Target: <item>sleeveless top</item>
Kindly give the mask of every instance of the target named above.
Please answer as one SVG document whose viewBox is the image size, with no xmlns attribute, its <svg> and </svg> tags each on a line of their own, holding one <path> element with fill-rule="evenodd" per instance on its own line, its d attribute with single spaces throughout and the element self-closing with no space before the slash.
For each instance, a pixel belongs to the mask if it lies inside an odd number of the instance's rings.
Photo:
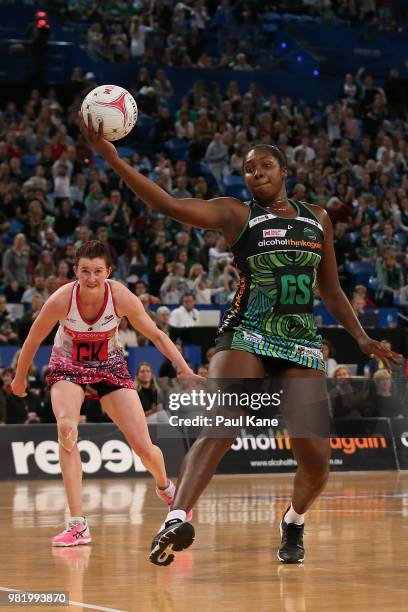
<svg viewBox="0 0 408 612">
<path fill-rule="evenodd" d="M 237 241 L 231 248 L 235 263 L 240 272 L 240 284 L 230 307 L 226 312 L 218 331 L 218 335 L 228 331 L 234 333 L 231 348 L 284 359 L 309 367 L 321 370 L 325 369 L 321 351 L 321 338 L 318 334 L 313 315 L 313 290 L 316 283 L 317 271 L 322 255 L 324 232 L 320 221 L 306 204 L 298 201 L 290 200 L 297 213 L 295 217 L 287 218 L 270 213 L 255 201 L 244 202 L 248 209 L 248 219 Z"/>
<path fill-rule="evenodd" d="M 103 380 L 115 385 L 124 386 L 133 388 L 133 382 L 130 377 L 118 335 L 118 327 L 120 318 L 116 313 L 111 285 L 108 279 L 105 283 L 104 302 L 95 320 L 91 322 L 86 321 L 82 313 L 78 296 L 79 290 L 79 281 L 74 281 L 72 288 L 71 297 L 66 317 L 60 321 L 60 325 L 56 334 L 49 364 L 50 373 L 47 377 L 47 383 L 51 385 L 58 380 L 67 380 L 80 384 L 89 384 Z"/>
</svg>

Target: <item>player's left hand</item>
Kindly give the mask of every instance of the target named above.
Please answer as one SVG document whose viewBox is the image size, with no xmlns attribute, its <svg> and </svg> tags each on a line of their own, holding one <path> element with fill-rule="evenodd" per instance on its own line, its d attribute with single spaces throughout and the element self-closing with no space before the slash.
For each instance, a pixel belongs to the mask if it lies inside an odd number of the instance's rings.
<svg viewBox="0 0 408 612">
<path fill-rule="evenodd" d="M 358 342 L 361 351 L 366 354 L 370 356 L 376 356 L 380 358 L 383 362 L 387 370 L 390 371 L 392 366 L 396 366 L 397 367 L 401 365 L 403 358 L 403 356 L 390 350 L 388 346 L 384 346 L 382 342 L 375 340 L 369 337 L 366 337 Z"/>
<path fill-rule="evenodd" d="M 202 376 L 195 374 L 191 368 L 187 368 L 189 369 L 181 370 L 177 370 L 177 377 L 182 379 L 186 379 L 200 384 L 205 384 L 206 382 L 206 378 Z"/>
</svg>

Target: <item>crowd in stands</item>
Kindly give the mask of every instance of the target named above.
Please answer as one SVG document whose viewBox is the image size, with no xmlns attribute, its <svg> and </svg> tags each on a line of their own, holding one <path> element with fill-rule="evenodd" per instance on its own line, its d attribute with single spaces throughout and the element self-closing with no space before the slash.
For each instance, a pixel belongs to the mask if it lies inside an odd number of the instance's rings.
<svg viewBox="0 0 408 612">
<path fill-rule="evenodd" d="M 223 93 L 217 85 L 209 89 L 198 79 L 172 112 L 165 91 L 173 92 L 164 70 L 153 76 L 143 67 L 133 89 L 143 116 L 152 122 L 146 140 L 154 147 L 145 154 L 126 147 L 129 163 L 174 196 L 210 198 L 217 195 L 248 197 L 241 174 L 243 159 L 253 143 L 276 143 L 288 157 L 288 192 L 293 198 L 317 204 L 327 209 L 334 226 L 334 239 L 340 277 L 351 294 L 355 283 L 370 287 L 363 299 L 352 299 L 357 311 L 368 306 L 400 306 L 403 310 L 408 305 L 408 207 L 406 95 L 394 70 L 382 85 L 361 69 L 356 76 L 346 75 L 338 101 L 323 108 L 298 105 L 294 99 L 264 94 L 254 81 L 245 92 L 231 79 Z M 113 277 L 123 281 L 145 299 L 147 309 L 153 304 L 179 305 L 185 292 L 191 292 L 196 304 L 228 305 L 240 280 L 225 240 L 214 231 L 204 231 L 171 221 L 147 209 L 93 153 L 79 132 L 76 110 L 85 91 L 95 85 L 76 68 L 72 75 L 72 99 L 67 108 L 51 88 L 44 97 L 34 89 L 21 109 L 11 100 L 0 115 L 0 224 L 1 278 L 6 304 L 22 303 L 27 310 L 73 278 L 74 249 L 93 236 L 108 244 L 114 265 Z M 24 341 L 24 326 L 16 325 L 12 335 L 0 332 L 1 343 Z M 151 89 L 149 105 L 145 104 L 145 88 Z"/>
<path fill-rule="evenodd" d="M 60 8 L 72 22 L 86 22 L 87 26 L 83 31 L 82 41 L 91 57 L 96 61 L 158 63 L 174 66 L 221 67 L 239 70 L 251 70 L 255 67 L 253 51 L 249 43 L 232 34 L 233 27 L 239 23 L 243 24 L 248 18 L 252 21 L 256 13 L 264 11 L 260 3 L 255 2 L 253 6 L 246 7 L 244 3 L 228 0 L 217 2 L 206 0 L 179 2 L 171 0 L 159 0 L 154 2 L 126 0 L 111 0 L 104 2 L 77 0 L 68 4 L 64 3 Z M 213 33 L 213 37 L 207 35 L 209 31 Z"/>
<path fill-rule="evenodd" d="M 381 417 L 395 418 L 408 417 L 408 412 L 406 406 L 406 395 L 405 388 L 393 381 L 391 373 L 383 368 L 375 371 L 370 382 L 352 379 L 352 374 L 346 365 L 338 365 L 334 371 L 333 376 L 333 384 L 329 392 L 332 417 L 336 419 L 350 419 L 366 417 L 372 418 Z"/>
<path fill-rule="evenodd" d="M 353 26 L 363 24 L 379 30 L 396 31 L 407 25 L 408 19 L 408 12 L 405 0 L 277 0 L 270 3 L 266 3 L 268 11 L 276 11 L 280 13 L 313 17 L 318 18 L 322 24 L 332 24 L 341 20 Z"/>
<path fill-rule="evenodd" d="M 408 10 L 405 0 L 282 0 L 243 2 L 239 0 L 187 0 L 180 2 L 173 0 L 109 0 L 105 2 L 75 0 L 58 4 L 66 17 L 76 22 L 86 22 L 88 27 L 84 30 L 83 41 L 90 56 L 96 61 L 160 63 L 171 66 L 192 66 L 202 68 L 231 68 L 235 70 L 254 70 L 257 66 L 257 45 L 233 32 L 235 26 L 262 26 L 265 14 L 292 15 L 314 18 L 323 24 L 345 23 L 353 25 L 362 24 L 379 30 L 394 31 L 401 30 L 408 24 Z"/>
</svg>

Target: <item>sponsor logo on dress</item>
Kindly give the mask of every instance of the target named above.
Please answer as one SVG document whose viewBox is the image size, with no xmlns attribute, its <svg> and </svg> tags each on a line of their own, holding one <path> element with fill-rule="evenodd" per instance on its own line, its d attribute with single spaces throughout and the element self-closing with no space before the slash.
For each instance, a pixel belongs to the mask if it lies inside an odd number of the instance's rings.
<svg viewBox="0 0 408 612">
<path fill-rule="evenodd" d="M 322 359 L 322 352 L 320 349 L 316 349 L 296 344 L 295 347 L 296 352 L 303 356 L 310 356 L 315 357 L 318 359 Z"/>
<path fill-rule="evenodd" d="M 243 331 L 242 333 L 245 340 L 258 344 L 263 342 L 263 338 L 262 335 L 253 332 L 249 332 Z"/>
<path fill-rule="evenodd" d="M 63 330 L 65 334 L 72 338 L 77 340 L 88 341 L 97 341 L 111 338 L 111 332 L 116 330 L 116 327 L 111 330 L 106 330 L 99 332 L 92 331 L 92 332 L 87 331 L 83 332 L 72 330 L 64 326 Z"/>
<path fill-rule="evenodd" d="M 114 315 L 112 314 L 110 315 L 108 315 L 104 317 L 104 323 L 103 321 L 102 326 L 107 324 L 114 319 Z"/>
<path fill-rule="evenodd" d="M 264 229 L 263 232 L 263 236 L 264 238 L 277 237 L 285 237 L 288 230 L 284 229 Z"/>
<path fill-rule="evenodd" d="M 284 247 L 288 248 L 291 247 L 296 248 L 300 250 L 303 248 L 307 248 L 315 250 L 319 250 L 322 246 L 321 242 L 306 240 L 302 239 L 300 240 L 284 238 L 281 239 L 277 238 L 269 239 L 264 239 L 258 242 L 258 247 L 273 246 Z"/>
<path fill-rule="evenodd" d="M 250 220 L 249 225 L 250 229 L 251 228 L 256 225 L 265 221 L 273 219 L 276 219 L 276 215 L 270 213 L 268 214 L 261 215 Z"/>
</svg>

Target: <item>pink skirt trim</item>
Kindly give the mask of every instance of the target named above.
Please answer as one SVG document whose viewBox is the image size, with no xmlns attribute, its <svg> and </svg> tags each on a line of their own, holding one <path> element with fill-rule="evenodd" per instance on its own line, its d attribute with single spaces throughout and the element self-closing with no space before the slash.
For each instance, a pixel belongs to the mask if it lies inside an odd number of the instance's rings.
<svg viewBox="0 0 408 612">
<path fill-rule="evenodd" d="M 64 380 L 78 384 L 93 384 L 101 381 L 105 381 L 110 384 L 126 388 L 134 389 L 134 382 L 129 373 L 127 365 L 122 353 L 118 351 L 107 360 L 92 366 L 79 363 L 74 363 L 65 358 L 58 357 L 52 354 L 49 365 L 49 370 L 45 378 L 46 384 L 50 387 L 60 380 Z"/>
</svg>

